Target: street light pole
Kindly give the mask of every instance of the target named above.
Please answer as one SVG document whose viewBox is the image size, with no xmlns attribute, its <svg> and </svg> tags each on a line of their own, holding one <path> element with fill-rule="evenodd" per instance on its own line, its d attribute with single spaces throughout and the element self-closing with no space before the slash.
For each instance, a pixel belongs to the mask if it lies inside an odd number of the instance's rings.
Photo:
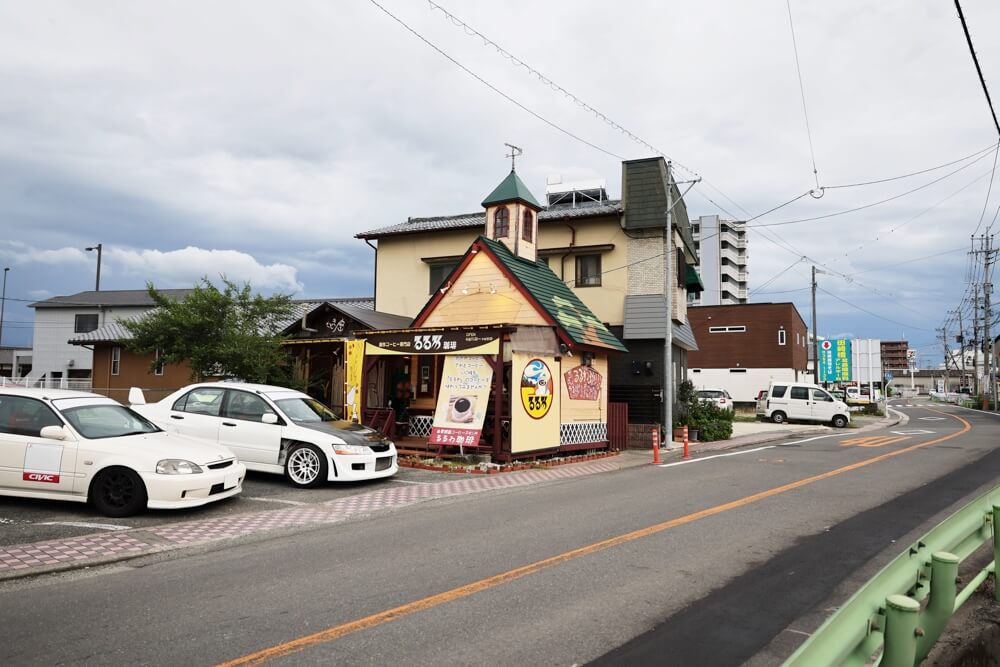
<svg viewBox="0 0 1000 667">
<path fill-rule="evenodd" d="M 102 252 L 103 244 L 99 243 L 95 246 L 85 248 L 88 251 L 97 251 L 97 259 L 96 280 L 95 291 L 100 291 L 100 280 L 101 270 Z"/>
<path fill-rule="evenodd" d="M 814 384 L 819 384 L 819 368 L 817 318 L 816 305 L 816 294 L 817 286 L 816 277 L 817 271 L 815 266 L 812 266 L 811 278 L 812 308 L 813 349 L 814 353 Z"/>
<path fill-rule="evenodd" d="M 0 292 L 0 345 L 2 345 L 3 325 L 5 305 L 5 298 L 7 275 L 10 270 L 9 266 L 3 269 L 3 275 L 2 292 Z"/>
</svg>

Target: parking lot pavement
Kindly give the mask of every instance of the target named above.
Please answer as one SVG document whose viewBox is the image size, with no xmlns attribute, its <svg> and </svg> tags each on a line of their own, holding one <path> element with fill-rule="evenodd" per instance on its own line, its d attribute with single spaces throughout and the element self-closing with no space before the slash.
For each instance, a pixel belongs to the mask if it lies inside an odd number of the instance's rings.
<svg viewBox="0 0 1000 667">
<path fill-rule="evenodd" d="M 257 511 L 320 504 L 384 488 L 420 485 L 450 479 L 455 475 L 430 471 L 401 468 L 393 478 L 353 483 L 329 483 L 315 489 L 299 489 L 292 487 L 281 475 L 249 472 L 241 495 L 198 508 L 185 510 L 157 510 L 122 519 L 113 519 L 102 516 L 87 504 L 0 496 L 0 546 L 59 539 L 105 531 L 114 532 L 132 528 L 145 528 L 178 522 L 227 516 Z"/>
<path fill-rule="evenodd" d="M 496 475 L 464 475 L 432 473 L 437 481 L 430 481 L 425 471 L 405 471 L 410 474 L 388 480 L 366 484 L 367 490 L 342 493 L 341 497 L 313 498 L 313 502 L 254 512 L 259 505 L 251 497 L 216 503 L 216 510 L 177 513 L 175 521 L 164 521 L 161 513 L 145 515 L 128 520 L 136 525 L 125 527 L 127 522 L 45 521 L 30 525 L 43 528 L 58 527 L 69 531 L 56 538 L 29 538 L 18 543 L 0 545 L 0 579 L 101 564 L 152 553 L 276 530 L 335 523 L 382 510 L 397 508 L 429 500 L 494 490 L 512 488 L 612 471 L 641 464 L 640 457 L 621 455 L 609 459 Z M 31 526 L 24 526 L 22 535 L 30 534 Z M 242 501 L 244 510 L 235 510 Z M 272 494 L 272 500 L 284 494 Z"/>
</svg>

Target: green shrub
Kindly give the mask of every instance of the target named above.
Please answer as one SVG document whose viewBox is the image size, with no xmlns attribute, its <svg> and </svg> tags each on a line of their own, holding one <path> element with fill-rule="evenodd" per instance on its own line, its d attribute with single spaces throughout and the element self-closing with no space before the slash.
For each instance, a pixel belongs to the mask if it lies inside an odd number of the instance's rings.
<svg viewBox="0 0 1000 667">
<path fill-rule="evenodd" d="M 700 441 L 707 441 L 722 440 L 730 438 L 732 434 L 733 411 L 722 409 L 713 402 L 692 400 L 688 407 L 688 429 L 698 429 Z"/>
</svg>

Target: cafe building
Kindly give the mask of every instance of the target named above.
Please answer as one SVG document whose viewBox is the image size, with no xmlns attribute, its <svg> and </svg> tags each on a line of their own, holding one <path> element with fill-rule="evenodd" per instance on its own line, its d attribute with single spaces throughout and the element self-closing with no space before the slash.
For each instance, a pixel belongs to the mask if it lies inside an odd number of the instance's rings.
<svg viewBox="0 0 1000 667">
<path fill-rule="evenodd" d="M 483 202 L 486 213 L 486 227 L 407 328 L 355 331 L 357 347 L 348 350 L 347 386 L 357 383 L 357 410 L 365 421 L 393 434 L 404 445 L 419 443 L 441 450 L 448 448 L 489 453 L 494 461 L 507 461 L 563 452 L 609 448 L 617 432 L 624 432 L 626 418 L 608 414 L 608 356 L 627 352 L 626 348 L 536 253 L 537 219 L 541 206 L 513 170 Z"/>
</svg>

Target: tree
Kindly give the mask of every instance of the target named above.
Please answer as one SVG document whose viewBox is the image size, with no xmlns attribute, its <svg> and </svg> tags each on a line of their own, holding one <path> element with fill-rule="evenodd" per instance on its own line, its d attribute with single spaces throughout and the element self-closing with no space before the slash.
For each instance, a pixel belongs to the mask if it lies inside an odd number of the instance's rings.
<svg viewBox="0 0 1000 667">
<path fill-rule="evenodd" d="M 140 318 L 122 321 L 122 325 L 133 335 L 127 346 L 134 352 L 152 354 L 159 350 L 159 362 L 167 364 L 188 363 L 192 371 L 192 381 L 198 381 L 214 376 L 237 378 L 251 382 L 269 383 L 282 382 L 288 378 L 286 353 L 281 349 L 281 326 L 294 316 L 294 306 L 289 295 L 279 294 L 267 297 L 252 293 L 249 282 L 239 286 L 223 277 L 222 291 L 206 278 L 202 278 L 184 300 L 173 300 L 157 291 L 151 282 L 146 286 L 157 307 Z"/>
</svg>

